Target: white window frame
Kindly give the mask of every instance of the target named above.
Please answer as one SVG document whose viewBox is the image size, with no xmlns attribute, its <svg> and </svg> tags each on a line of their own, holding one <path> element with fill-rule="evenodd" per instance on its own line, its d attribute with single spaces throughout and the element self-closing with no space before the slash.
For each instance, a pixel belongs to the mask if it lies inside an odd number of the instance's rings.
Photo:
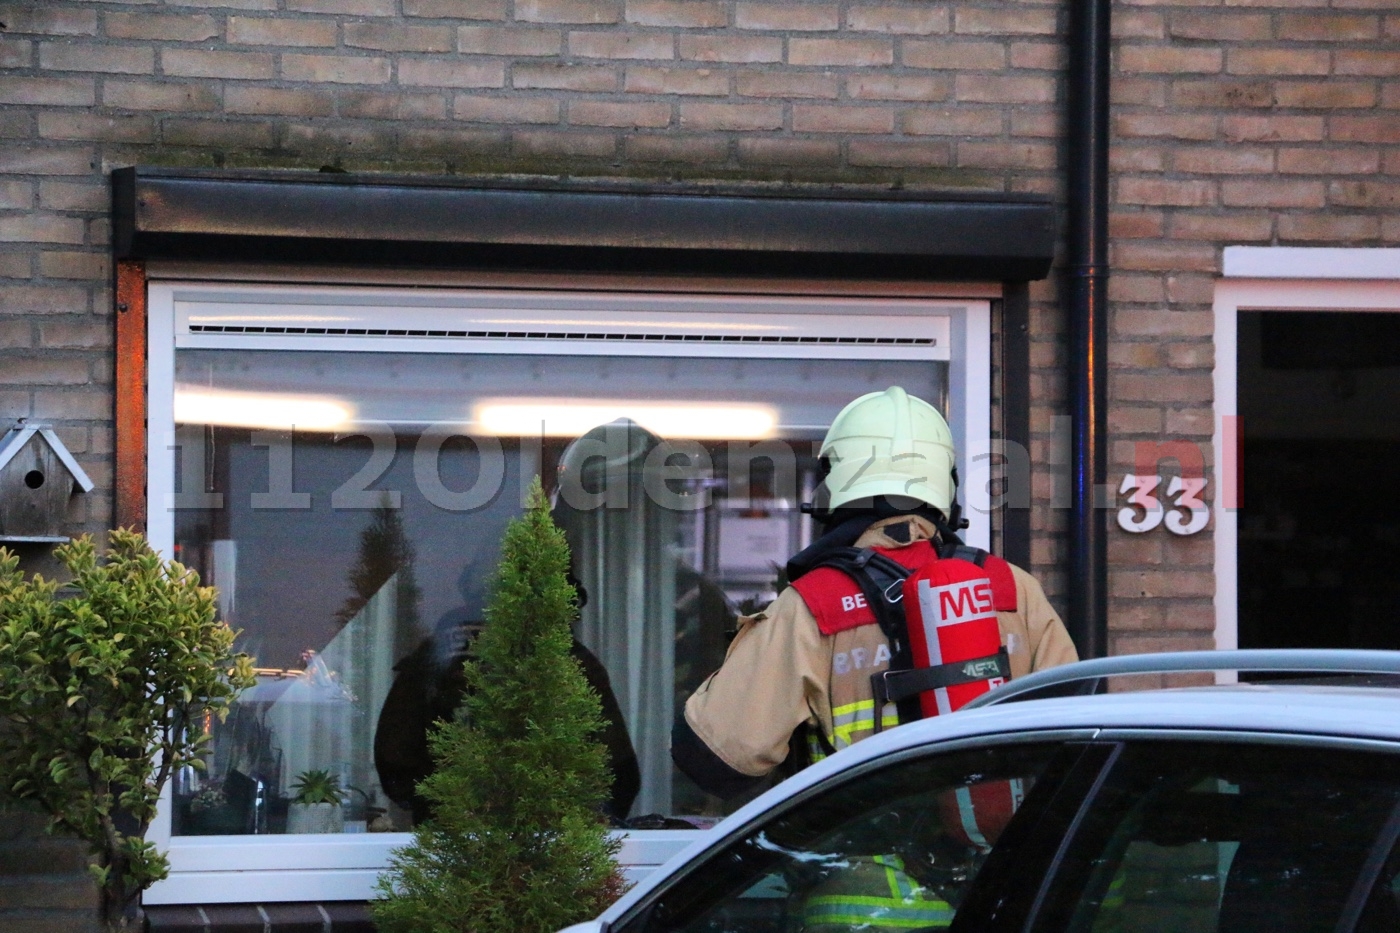
<svg viewBox="0 0 1400 933">
<path fill-rule="evenodd" d="M 174 350 L 185 347 L 488 353 L 583 353 L 603 355 L 925 359 L 949 361 L 949 418 L 957 446 L 960 476 L 971 477 L 991 452 L 991 308 L 987 289 L 969 289 L 975 298 L 855 297 L 845 295 L 677 294 L 642 289 L 582 291 L 303 285 L 245 285 L 213 280 L 153 280 L 148 288 L 148 538 L 159 551 L 169 556 L 174 545 Z M 408 844 L 410 833 L 234 836 L 172 836 L 169 786 L 147 837 L 170 855 L 171 877 L 151 887 L 143 899 L 149 904 L 370 900 L 392 849 Z M 498 322 L 538 320 L 540 308 L 569 311 L 592 332 L 599 331 L 598 314 L 612 308 L 608 320 L 622 319 L 619 308 L 677 327 L 780 321 L 803 333 L 837 333 L 879 338 L 910 333 L 911 323 L 938 336 L 935 346 L 723 344 L 716 355 L 714 344 L 632 341 L 533 340 L 407 337 L 212 334 L 190 331 L 191 319 L 212 309 L 231 319 L 306 315 L 306 308 L 335 309 L 338 314 L 399 322 L 452 315 L 471 320 L 488 311 L 496 326 L 517 329 Z M 630 880 L 639 880 L 700 835 L 700 830 L 625 831 L 619 860 Z M 985 510 L 967 509 L 973 524 L 964 537 L 974 546 L 990 547 L 990 525 Z M 564 326 L 552 318 L 549 330 Z M 636 330 L 630 321 L 615 326 Z"/>
<path fill-rule="evenodd" d="M 1238 648 L 1238 510 L 1225 507 L 1224 485 L 1237 479 L 1220 473 L 1221 454 L 1234 440 L 1225 438 L 1227 419 L 1238 415 L 1238 315 L 1240 311 L 1400 311 L 1400 249 L 1275 247 L 1235 247 L 1224 249 L 1223 274 L 1214 291 L 1215 393 L 1215 422 L 1213 439 L 1216 467 L 1214 550 L 1215 554 L 1215 643 L 1218 650 Z"/>
</svg>

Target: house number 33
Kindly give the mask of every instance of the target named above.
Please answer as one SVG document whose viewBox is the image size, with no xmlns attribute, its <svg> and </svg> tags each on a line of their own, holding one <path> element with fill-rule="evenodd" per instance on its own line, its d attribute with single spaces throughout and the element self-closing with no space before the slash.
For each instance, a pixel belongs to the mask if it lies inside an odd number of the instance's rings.
<svg viewBox="0 0 1400 933">
<path fill-rule="evenodd" d="M 1162 476 L 1129 474 L 1124 476 L 1118 493 L 1128 496 L 1129 505 L 1118 510 L 1117 521 L 1122 530 L 1132 533 L 1143 533 L 1151 531 L 1164 522 L 1168 531 L 1178 535 L 1192 535 L 1204 529 L 1210 518 L 1209 506 L 1200 498 L 1206 487 L 1207 479 L 1172 477 L 1166 489 L 1166 496 L 1171 502 L 1170 508 L 1165 507 L 1157 493 L 1162 481 Z"/>
</svg>

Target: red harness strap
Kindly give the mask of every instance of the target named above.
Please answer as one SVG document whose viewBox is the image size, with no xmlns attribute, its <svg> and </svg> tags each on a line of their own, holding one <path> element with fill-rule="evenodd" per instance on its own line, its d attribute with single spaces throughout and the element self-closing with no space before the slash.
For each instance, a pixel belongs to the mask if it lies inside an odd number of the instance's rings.
<svg viewBox="0 0 1400 933">
<path fill-rule="evenodd" d="M 798 578 L 793 585 L 815 618 L 821 633 L 829 635 L 876 622 L 875 615 L 868 605 L 858 583 L 845 573 L 832 567 L 819 567 Z M 991 583 L 996 611 L 1015 611 L 1018 606 L 1016 584 L 1010 565 L 995 555 L 987 555 L 982 567 Z M 881 553 L 913 571 L 938 558 L 929 541 L 921 540 L 899 548 L 874 548 Z"/>
</svg>

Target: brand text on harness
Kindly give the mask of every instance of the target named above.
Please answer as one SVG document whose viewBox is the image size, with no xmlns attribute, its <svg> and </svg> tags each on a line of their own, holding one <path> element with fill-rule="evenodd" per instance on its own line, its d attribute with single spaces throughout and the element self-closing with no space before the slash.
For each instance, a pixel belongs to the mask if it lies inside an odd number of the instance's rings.
<svg viewBox="0 0 1400 933">
<path fill-rule="evenodd" d="M 927 586 L 927 594 L 921 593 L 921 602 L 927 599 L 926 605 L 937 605 L 936 624 L 940 626 L 954 624 L 985 617 L 994 611 L 994 602 L 991 582 L 974 581 L 957 583 L 941 586 Z"/>
</svg>

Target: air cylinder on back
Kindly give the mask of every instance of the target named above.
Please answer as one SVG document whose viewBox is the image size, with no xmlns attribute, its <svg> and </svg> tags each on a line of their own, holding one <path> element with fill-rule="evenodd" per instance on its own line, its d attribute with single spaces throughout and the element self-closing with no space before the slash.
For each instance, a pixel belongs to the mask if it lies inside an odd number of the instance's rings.
<svg viewBox="0 0 1400 933">
<path fill-rule="evenodd" d="M 1001 643 L 992 582 L 984 569 L 969 561 L 954 558 L 932 561 L 906 579 L 903 585 L 903 593 L 908 635 L 915 667 L 939 667 L 946 664 L 986 659 L 987 678 L 926 691 L 919 696 L 923 716 L 928 717 L 952 712 L 1004 682 L 997 661 Z"/>
</svg>

